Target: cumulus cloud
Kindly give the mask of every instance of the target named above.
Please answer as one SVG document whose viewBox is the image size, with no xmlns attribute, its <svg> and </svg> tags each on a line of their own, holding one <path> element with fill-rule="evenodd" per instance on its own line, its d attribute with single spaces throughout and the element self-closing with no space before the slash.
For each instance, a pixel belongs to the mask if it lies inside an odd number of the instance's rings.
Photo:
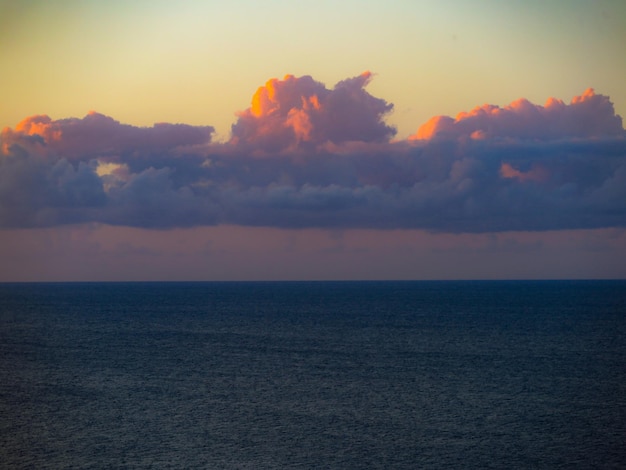
<svg viewBox="0 0 626 470">
<path fill-rule="evenodd" d="M 272 79 L 257 90 L 252 99 L 251 107 L 239 114 L 237 122 L 232 127 L 232 143 L 251 146 L 261 152 L 291 151 L 301 147 L 310 148 L 314 146 L 327 143 L 338 144 L 352 141 L 367 142 L 377 142 L 386 141 L 395 134 L 395 129 L 387 125 L 383 120 L 384 116 L 392 111 L 393 105 L 371 95 L 364 89 L 373 76 L 370 72 L 365 72 L 360 75 L 337 83 L 333 89 L 329 90 L 322 83 L 314 81 L 311 76 L 295 77 L 289 74 L 282 80 Z"/>
<path fill-rule="evenodd" d="M 456 138 L 465 137 L 475 139 L 498 138 L 516 138 L 546 140 L 568 138 L 585 138 L 623 135 L 622 121 L 620 116 L 615 115 L 613 105 L 607 96 L 596 94 L 590 87 L 581 95 L 573 98 L 569 106 L 557 98 L 549 98 L 544 106 L 535 105 L 522 98 L 515 101 L 503 108 L 495 105 L 486 104 L 475 108 L 469 112 L 461 112 L 454 119 L 448 116 L 436 116 L 420 127 L 416 133 L 408 138 L 412 140 L 427 140 L 435 138 Z"/>
<path fill-rule="evenodd" d="M 0 135 L 5 153 L 11 145 L 17 144 L 34 150 L 37 146 L 40 152 L 47 152 L 73 160 L 99 156 L 116 156 L 132 153 L 151 153 L 166 152 L 181 146 L 205 144 L 210 142 L 214 128 L 209 126 L 192 126 L 184 124 L 157 123 L 150 127 L 138 127 L 120 123 L 112 118 L 92 111 L 82 119 L 74 118 L 55 120 L 46 115 L 37 115 L 25 118 L 14 129 L 5 128 Z"/>
<path fill-rule="evenodd" d="M 482 232 L 516 230 L 548 230 L 626 226 L 626 135 L 608 97 L 587 91 L 567 104 L 552 98 L 542 107 L 521 99 L 505 107 L 483 106 L 455 117 L 437 117 L 422 127 L 414 139 L 391 142 L 394 130 L 382 120 L 392 105 L 364 91 L 372 75 L 365 73 L 338 83 L 332 90 L 308 77 L 287 76 L 284 80 L 271 80 L 255 92 L 251 107 L 239 115 L 228 143 L 209 143 L 213 128 L 166 124 L 142 129 L 93 113 L 84 118 L 55 121 L 46 116 L 35 116 L 2 133 L 0 164 L 0 227 L 29 227 L 88 222 L 141 227 L 162 228 L 233 224 L 248 226 L 348 228 L 416 228 L 453 232 Z"/>
</svg>

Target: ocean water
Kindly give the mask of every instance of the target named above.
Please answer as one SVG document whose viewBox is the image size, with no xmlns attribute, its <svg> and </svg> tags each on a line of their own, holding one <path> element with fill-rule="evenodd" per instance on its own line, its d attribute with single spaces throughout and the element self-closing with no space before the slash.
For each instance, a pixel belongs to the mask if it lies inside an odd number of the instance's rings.
<svg viewBox="0 0 626 470">
<path fill-rule="evenodd" d="M 548 281 L 544 282 L 357 282 L 0 284 L 0 468 L 357 468 L 561 469 L 626 468 L 626 281 Z"/>
</svg>

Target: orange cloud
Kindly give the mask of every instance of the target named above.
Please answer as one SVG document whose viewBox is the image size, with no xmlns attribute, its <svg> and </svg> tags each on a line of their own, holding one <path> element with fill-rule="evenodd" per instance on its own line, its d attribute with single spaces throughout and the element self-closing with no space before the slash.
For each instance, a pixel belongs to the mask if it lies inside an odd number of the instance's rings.
<svg viewBox="0 0 626 470">
<path fill-rule="evenodd" d="M 372 77 L 371 72 L 365 72 L 360 75 L 340 82 L 332 89 L 328 89 L 322 84 L 313 80 L 310 76 L 296 77 L 292 75 L 286 75 L 283 80 L 274 78 L 258 89 L 253 96 L 250 108 L 238 114 L 239 120 L 233 125 L 231 144 L 254 146 L 258 151 L 270 152 L 294 150 L 304 145 L 309 147 L 328 143 L 337 144 L 348 142 L 385 142 L 396 133 L 394 129 L 383 122 L 383 117 L 394 107 L 383 99 L 375 98 L 364 90 Z"/>
<path fill-rule="evenodd" d="M 52 121 L 50 117 L 46 115 L 34 115 L 24 119 L 16 125 L 15 130 L 16 133 L 20 133 L 31 136 L 37 134 L 42 136 L 48 143 L 56 140 L 60 140 L 62 134 L 60 130 L 52 125 Z"/>
<path fill-rule="evenodd" d="M 524 172 L 517 169 L 507 162 L 503 162 L 500 167 L 500 174 L 503 178 L 510 179 L 515 179 L 522 182 L 531 181 L 539 182 L 544 181 L 549 177 L 548 171 L 544 168 L 537 165 L 528 171 Z"/>
<path fill-rule="evenodd" d="M 409 136 L 408 140 L 430 140 L 438 134 L 446 133 L 447 130 L 451 130 L 454 126 L 455 120 L 448 116 L 435 116 L 428 121 L 419 128 L 416 134 Z"/>
</svg>

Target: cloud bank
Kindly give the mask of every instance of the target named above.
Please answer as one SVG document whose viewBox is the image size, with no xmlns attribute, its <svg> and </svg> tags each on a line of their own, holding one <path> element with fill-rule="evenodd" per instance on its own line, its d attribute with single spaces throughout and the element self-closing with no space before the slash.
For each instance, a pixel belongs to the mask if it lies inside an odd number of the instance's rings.
<svg viewBox="0 0 626 470">
<path fill-rule="evenodd" d="M 180 124 L 157 124 L 149 128 L 135 127 L 94 112 L 81 119 L 53 120 L 47 116 L 32 116 L 0 134 L 0 228 L 25 228 L 89 222 L 135 227 L 166 228 L 225 224 L 293 228 L 366 228 L 389 229 L 415 228 L 459 233 L 516 230 L 551 230 L 626 226 L 626 134 L 609 98 L 589 89 L 568 104 L 551 97 L 543 107 L 521 99 L 504 107 L 485 105 L 455 117 L 441 116 L 431 119 L 406 141 L 392 141 L 396 131 L 383 120 L 394 106 L 364 90 L 373 76 L 367 72 L 329 88 L 307 76 L 270 80 L 254 94 L 250 108 L 239 113 L 228 143 L 211 143 L 213 128 Z"/>
</svg>

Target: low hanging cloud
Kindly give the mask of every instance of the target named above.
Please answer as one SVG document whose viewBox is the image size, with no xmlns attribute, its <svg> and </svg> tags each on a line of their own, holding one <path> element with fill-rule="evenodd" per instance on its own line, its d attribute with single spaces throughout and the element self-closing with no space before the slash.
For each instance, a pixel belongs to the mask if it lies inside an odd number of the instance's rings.
<svg viewBox="0 0 626 470">
<path fill-rule="evenodd" d="M 368 71 L 329 88 L 307 76 L 270 80 L 254 94 L 250 108 L 239 113 L 228 143 L 211 143 L 213 128 L 163 123 L 147 128 L 125 125 L 94 112 L 82 119 L 53 120 L 46 116 L 34 116 L 2 131 L 0 163 L 0 228 L 35 227 L 88 222 L 140 227 L 164 228 L 227 224 L 297 228 L 416 228 L 452 232 L 483 232 L 513 230 L 548 230 L 626 226 L 626 134 L 609 98 L 588 90 L 567 104 L 552 97 L 543 107 L 522 99 L 503 107 L 485 105 L 455 117 L 434 117 L 406 141 L 391 141 L 396 131 L 383 120 L 393 106 L 364 90 L 373 76 Z"/>
</svg>

